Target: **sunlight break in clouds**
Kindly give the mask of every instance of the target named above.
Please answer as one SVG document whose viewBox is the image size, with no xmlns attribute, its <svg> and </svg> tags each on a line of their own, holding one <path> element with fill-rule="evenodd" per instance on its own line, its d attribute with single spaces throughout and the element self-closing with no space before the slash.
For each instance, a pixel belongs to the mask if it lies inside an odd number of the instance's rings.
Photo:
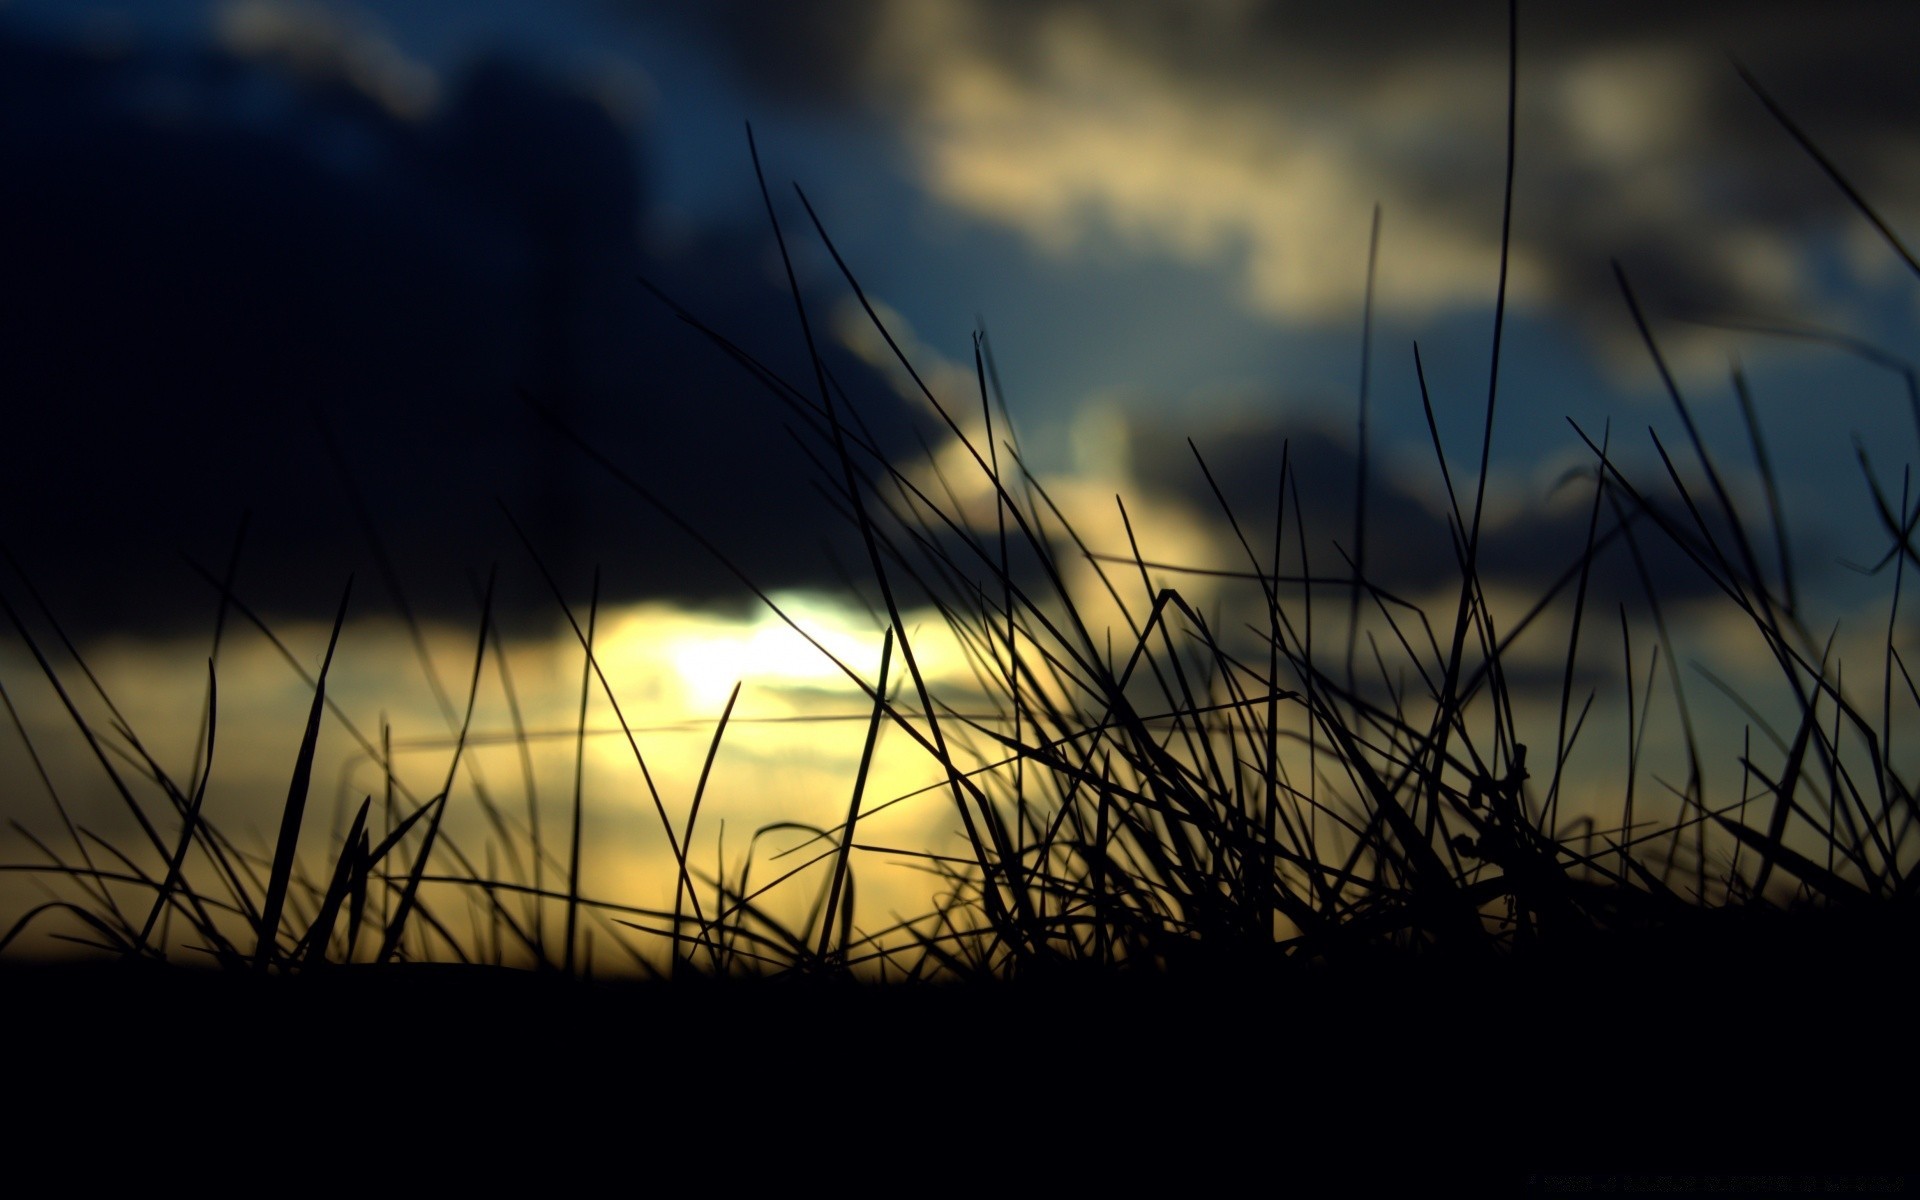
<svg viewBox="0 0 1920 1200">
<path fill-rule="evenodd" d="M 1422 312 L 1484 295 L 1491 277 L 1483 240 L 1451 225 L 1427 220 L 1399 181 L 1373 169 L 1351 129 L 1319 112 L 1279 107 L 1264 97 L 1196 97 L 1185 82 L 1106 37 L 1102 29 L 1073 13 L 1059 13 L 1039 30 L 1032 76 L 1022 77 L 983 51 L 960 5 L 932 4 L 890 24 L 881 59 L 915 63 L 918 93 L 909 135 L 931 188 L 947 201 L 1019 229 L 1050 252 L 1063 253 L 1105 227 L 1133 243 L 1202 262 L 1241 257 L 1249 303 L 1277 318 L 1316 320 L 1357 307 L 1363 293 L 1371 206 L 1382 199 L 1394 215 L 1394 252 L 1382 266 L 1383 296 Z M 1539 272 L 1524 256 L 1516 262 L 1515 286 L 1538 287 Z M 1400 98 L 1384 97 L 1374 107 L 1401 114 Z"/>
<path fill-rule="evenodd" d="M 961 430 L 961 437 L 949 432 L 932 446 L 930 457 L 902 465 L 903 475 L 924 494 L 954 504 L 953 516 L 989 544 L 1001 526 L 1000 497 L 980 461 L 997 454 L 1001 482 L 1031 514 L 1046 513 L 1037 524 L 1050 538 L 1063 535 L 1051 513 L 1054 507 L 1094 554 L 1129 557 L 1128 521 L 1146 559 L 1216 562 L 1237 562 L 1235 549 L 1209 519 L 1175 497 L 1145 484 L 1133 468 L 1131 443 L 1135 432 L 1125 404 L 1096 398 L 1077 411 L 1068 431 L 1070 470 L 1038 473 L 1037 482 L 1050 503 L 1027 504 L 1022 469 L 1003 415 L 996 413 L 992 448 L 980 406 L 977 374 L 921 340 L 908 319 L 883 302 L 874 302 L 874 310 L 921 379 Z M 832 326 L 843 344 L 888 374 L 899 395 L 911 405 L 926 402 L 858 304 L 850 301 L 835 309 Z M 1076 553 L 1061 552 L 1058 563 L 1080 616 L 1096 631 L 1125 628 L 1128 616 L 1114 605 L 1095 564 Z M 1205 603 L 1215 592 L 1211 579 L 1190 575 L 1180 585 L 1186 597 Z M 1130 573 L 1121 582 L 1125 589 L 1135 589 L 1138 580 Z M 1127 591 L 1126 603 L 1151 603 Z M 1125 498 L 1128 518 L 1122 519 L 1118 498 Z M 1155 587 L 1170 582 L 1155 574 Z"/>
<path fill-rule="evenodd" d="M 1383 316 L 1426 317 L 1488 304 L 1498 264 L 1507 95 L 1505 23 L 1497 5 L 1449 16 L 1397 4 L 1339 15 L 1252 5 L 1184 6 L 1178 16 L 1151 5 L 995 4 L 985 0 L 889 0 L 844 8 L 845 31 L 823 36 L 840 68 L 803 86 L 842 100 L 855 96 L 895 127 L 924 185 L 939 202 L 1018 233 L 1046 254 L 1147 254 L 1232 272 L 1250 311 L 1286 324 L 1350 320 L 1364 293 L 1369 215 L 1377 202 L 1385 214 L 1376 303 Z M 1858 327 L 1859 288 L 1880 273 L 1833 271 L 1831 238 L 1844 238 L 1859 220 L 1740 81 L 1730 56 L 1771 87 L 1897 225 L 1910 221 L 1898 64 L 1880 47 L 1859 48 L 1860 70 L 1841 80 L 1836 56 L 1852 53 L 1838 20 L 1823 23 L 1785 5 L 1622 6 L 1617 20 L 1552 7 L 1520 15 L 1518 153 L 1509 299 L 1528 312 L 1563 307 L 1617 362 L 1641 354 L 1622 315 L 1609 263 L 1623 261 L 1652 309 L 1683 316 L 1774 313 Z M 1709 366 L 1725 356 L 1685 330 L 1667 337 L 1677 365 Z M 765 42 L 754 62 L 783 61 L 777 44 Z"/>
<path fill-rule="evenodd" d="M 574 635 L 508 639 L 489 647 L 446 813 L 445 837 L 474 863 L 497 856 L 503 876 L 531 883 L 529 849 L 537 826 L 548 849 L 547 880 L 558 878 L 553 849 L 567 842 L 577 779 L 583 801 L 583 889 L 597 898 L 670 908 L 675 870 L 653 795 L 678 832 L 689 819 L 722 709 L 736 680 L 745 684 L 714 759 L 690 846 L 704 869 L 739 870 L 751 848 L 757 867 L 806 836 L 793 830 L 756 841 L 757 832 L 776 821 L 827 829 L 845 820 L 851 779 L 870 715 L 870 703 L 836 666 L 768 610 L 732 618 L 651 603 L 602 613 L 595 651 L 621 709 L 617 717 L 597 681 L 589 696 L 584 747 L 578 741 L 582 655 Z M 322 726 L 301 847 L 315 872 L 331 859 L 353 808 L 369 795 L 382 819 L 389 770 L 401 815 L 428 801 L 446 785 L 475 647 L 475 631 L 431 623 L 423 629 L 424 646 L 456 709 L 450 718 L 432 697 L 407 632 L 393 621 L 370 618 L 345 628 L 326 689 L 335 711 Z M 282 656 L 249 630 L 229 635 L 217 664 L 219 711 L 205 811 L 247 853 L 266 853 L 287 788 L 312 690 Z M 97 647 L 90 663 L 127 725 L 171 778 L 189 788 L 199 756 L 208 646 L 202 639 L 118 639 Z M 139 833 L 72 723 L 49 699 L 31 659 L 11 643 L 0 647 L 0 676 L 56 792 L 77 824 L 116 846 L 136 844 Z M 940 775 L 913 742 L 884 729 L 862 811 L 912 796 L 863 824 L 875 842 L 919 849 L 944 842 L 951 800 L 927 789 Z M 877 675 L 880 635 L 865 616 L 823 598 L 782 594 L 782 608 L 870 683 Z M 881 853 L 861 856 L 861 922 L 883 922 L 891 908 L 913 913 L 925 904 L 927 880 Z M 972 693 L 972 675 L 935 613 L 908 613 L 918 660 L 937 695 L 959 703 Z M 152 819 L 171 822 L 160 790 L 123 762 L 133 756 L 101 702 L 76 690 L 80 705 Z M 54 808 L 40 788 L 29 788 L 15 816 L 60 853 L 71 852 Z M 297 622 L 278 631 L 303 671 L 313 671 L 328 630 Z M 33 778 L 21 739 L 0 739 L 0 763 L 14 780 Z M 0 901 L 19 911 L 34 902 L 28 876 L 0 875 Z M 16 832 L 1 841 L 0 863 L 41 858 Z M 814 896 L 802 885 L 763 900 L 781 912 Z M 378 759 L 384 729 L 391 731 L 391 768 Z"/>
<path fill-rule="evenodd" d="M 870 620 L 824 598 L 797 594 L 775 595 L 774 601 L 821 645 L 817 647 L 763 605 L 743 620 L 731 621 L 667 605 L 638 605 L 615 615 L 596 642 L 596 652 L 611 675 L 651 679 L 655 690 L 665 684 L 683 699 L 677 706 L 689 715 L 707 717 L 717 714 L 735 683 L 743 681 L 766 688 L 820 690 L 857 697 L 857 691 L 833 658 L 870 679 L 876 674 L 881 639 Z M 937 655 L 926 662 L 929 672 L 945 672 Z"/>
</svg>

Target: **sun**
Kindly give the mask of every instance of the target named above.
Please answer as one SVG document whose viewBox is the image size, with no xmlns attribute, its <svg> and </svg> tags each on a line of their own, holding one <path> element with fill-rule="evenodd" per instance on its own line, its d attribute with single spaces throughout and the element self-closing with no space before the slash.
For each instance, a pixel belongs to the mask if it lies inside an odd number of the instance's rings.
<svg viewBox="0 0 1920 1200">
<path fill-rule="evenodd" d="M 868 617 L 832 599 L 807 593 L 777 593 L 771 597 L 779 612 L 764 607 L 749 616 L 720 615 L 654 604 L 639 605 L 613 614 L 595 650 L 612 677 L 638 684 L 663 699 L 674 698 L 687 716 L 712 714 L 722 707 L 737 682 L 762 690 L 853 690 L 842 665 L 867 677 L 876 673 L 883 636 Z"/>
</svg>

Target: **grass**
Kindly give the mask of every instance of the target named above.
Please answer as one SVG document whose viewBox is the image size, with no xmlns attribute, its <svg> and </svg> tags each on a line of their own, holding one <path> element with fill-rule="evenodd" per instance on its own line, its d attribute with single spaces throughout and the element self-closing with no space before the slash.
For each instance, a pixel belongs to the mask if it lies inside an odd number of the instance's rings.
<svg viewBox="0 0 1920 1200">
<path fill-rule="evenodd" d="M 539 565 L 582 650 L 577 763 L 596 693 L 611 705 L 645 781 L 675 872 L 672 907 L 656 910 L 587 894 L 580 885 L 585 795 L 576 784 L 565 841 L 477 795 L 489 831 L 479 860 L 445 826 L 497 630 L 482 620 L 457 737 L 432 795 L 408 795 L 393 771 L 386 730 L 365 734 L 326 695 L 345 596 L 312 674 L 227 583 L 220 623 L 253 623 L 311 683 L 312 702 L 271 851 L 229 837 L 202 811 L 218 736 L 220 683 L 209 669 L 201 752 L 183 780 L 164 770 L 27 580 L 34 621 L 5 595 L 3 608 L 141 836 L 109 845 L 72 818 L 43 772 L 68 841 L 10 865 L 53 888 L 0 934 L 0 958 L 29 930 L 54 929 L 123 966 L 211 962 L 261 994 L 328 999 L 277 1020 L 319 1021 L 361 980 L 410 980 L 433 1018 L 497 1047 L 511 1018 L 474 980 L 598 978 L 605 989 L 567 1003 L 736 1100 L 736 1073 L 765 1067 L 716 1048 L 669 1047 L 677 1029 L 751 1029 L 769 1011 L 714 983 L 756 979 L 816 1032 L 805 1053 L 840 1064 L 913 1046 L 927 1028 L 972 1041 L 990 1078 L 935 1076 L 954 1096 L 1161 1096 L 1165 1129 L 1218 1137 L 1248 1113 L 1221 1114 L 1182 1096 L 1201 1068 L 1165 1058 L 1172 1046 L 1200 1055 L 1215 1082 L 1240 1070 L 1275 1112 L 1327 1115 L 1379 1104 L 1369 1080 L 1392 1078 L 1424 1148 L 1491 1135 L 1457 1109 L 1582 1163 L 1628 1151 L 1638 1134 L 1596 1150 L 1518 1109 L 1566 1055 L 1584 1089 L 1654 1044 L 1659 1071 L 1690 1081 L 1682 1102 L 1631 1085 L 1651 1113 L 1678 1102 L 1686 1129 L 1650 1143 L 1675 1151 L 1711 1133 L 1774 1154 L 1754 1115 L 1720 1112 L 1755 1080 L 1778 1088 L 1853 1086 L 1872 1072 L 1833 1059 L 1887 1053 L 1910 1065 L 1900 961 L 1915 948 L 1915 778 L 1898 765 L 1920 694 L 1898 642 L 1919 503 L 1866 473 L 1886 539 L 1887 630 L 1873 675 L 1877 696 L 1847 683 L 1801 601 L 1766 445 L 1736 378 L 1765 513 L 1741 511 L 1623 271 L 1622 298 L 1658 368 L 1685 441 L 1654 440 L 1665 478 L 1636 479 L 1601 431 L 1578 431 L 1592 455 L 1585 536 L 1530 607 L 1505 613 L 1488 597 L 1483 519 L 1499 399 L 1505 244 L 1477 475 L 1462 476 L 1443 449 L 1421 373 L 1458 578 L 1450 609 L 1426 612 L 1389 588 L 1392 567 L 1367 558 L 1363 481 L 1345 562 L 1311 561 L 1296 472 L 1284 456 L 1269 512 L 1238 511 L 1193 449 L 1245 562 L 1208 579 L 1253 597 L 1251 622 L 1209 617 L 1131 537 L 1128 554 L 1096 553 L 1026 463 L 1000 398 L 989 345 L 975 337 L 976 392 L 966 411 L 926 389 L 801 194 L 810 225 L 969 463 L 975 481 L 887 460 L 816 352 L 812 378 L 789 382 L 667 297 L 661 299 L 767 386 L 814 455 L 821 486 L 858 534 L 885 648 L 876 674 L 834 661 L 868 702 L 864 745 L 842 821 L 831 828 L 762 830 L 806 835 L 773 878 L 706 870 L 690 854 L 734 703 L 715 726 L 698 784 L 677 822 L 596 652 L 599 598 L 575 608 Z M 1659 547 L 1677 550 L 1741 614 L 1776 671 L 1788 722 L 1768 722 L 1757 698 L 1737 795 L 1715 795 L 1676 665 L 1669 600 L 1648 561 Z M 883 730 L 909 741 L 933 767 L 963 852 L 874 847 L 860 827 L 893 798 L 869 794 L 875 746 Z M 302 852 L 300 838 L 321 725 L 332 715 L 386 771 L 381 799 L 368 796 L 322 861 Z M 1627 730 L 1615 813 L 1576 806 L 1572 765 L 1594 701 L 1580 665 L 1619 630 Z M 859 865 L 872 854 L 911 857 L 938 882 L 928 909 L 871 927 L 857 919 Z M 1567 640 L 1557 706 L 1530 712 L 1510 665 L 1523 640 L 1552 625 Z M 1657 690 L 1684 732 L 1684 778 L 1651 781 L 1640 758 Z M 943 696 L 913 614 L 932 608 L 975 678 L 964 696 Z M 1625 564 L 1645 597 L 1637 624 L 1591 603 L 1595 574 Z M 557 434 L 701 539 L 695 521 L 548 414 Z M 1915 264 L 1879 217 L 1753 79 L 1758 96 L 1910 266 Z M 1800 1128 L 1871 1133 L 1885 1123 L 1863 1092 Z M 160 1022 L 180 1037 L 200 1016 L 243 1021 L 234 992 L 197 997 Z M 99 975 L 63 973 L 44 1017 L 93 1009 Z M 1051 1115 L 1048 1138 L 1111 1136 L 1117 1120 Z M 1853 1011 L 1883 1013 L 1889 1028 L 1853 1043 L 1831 1024 Z M 642 1011 L 615 976 L 675 980 Z M 1034 1021 L 1083 1075 L 1034 1061 Z M 603 1049 L 571 1034 L 562 1069 L 576 1071 Z M 1603 1121 L 1593 1098 L 1563 1101 L 1558 1118 Z M 82 713 L 90 691 L 113 717 L 104 727 Z M 367 1038 L 406 1027 L 353 1018 Z M 961 496 L 991 496 L 991 512 L 967 511 Z"/>
</svg>

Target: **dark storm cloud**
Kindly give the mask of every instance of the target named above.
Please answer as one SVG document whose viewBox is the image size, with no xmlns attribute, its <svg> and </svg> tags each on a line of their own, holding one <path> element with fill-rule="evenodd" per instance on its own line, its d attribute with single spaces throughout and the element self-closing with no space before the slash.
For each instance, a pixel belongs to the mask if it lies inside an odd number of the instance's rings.
<svg viewBox="0 0 1920 1200">
<path fill-rule="evenodd" d="M 1207 479 L 1209 475 L 1263 564 L 1271 561 L 1277 495 L 1284 461 L 1289 476 L 1282 558 L 1283 572 L 1300 570 L 1300 533 L 1305 531 L 1307 563 L 1315 577 L 1347 578 L 1356 549 L 1355 510 L 1359 459 L 1353 438 L 1313 427 L 1259 421 L 1193 435 L 1194 448 L 1172 431 L 1143 424 L 1132 429 L 1130 450 L 1135 479 L 1155 493 L 1176 496 L 1202 514 L 1222 514 L 1222 507 Z M 1411 601 L 1461 579 L 1441 472 L 1435 467 L 1423 479 L 1395 478 L 1377 457 L 1370 466 L 1366 498 L 1365 577 L 1373 584 Z M 1483 523 L 1479 571 L 1483 585 L 1537 600 L 1580 563 L 1590 522 L 1591 484 L 1564 480 L 1565 492 L 1531 497 L 1511 513 L 1491 515 Z M 1641 517 L 1636 523 L 1640 551 L 1663 604 L 1684 603 L 1716 595 L 1715 585 L 1671 539 Z M 1616 539 L 1594 558 L 1587 600 L 1605 614 L 1622 604 L 1637 612 L 1647 599 L 1626 540 Z M 1684 508 L 1666 488 L 1635 482 L 1662 514 L 1683 524 Z M 1463 506 L 1471 506 L 1474 479 L 1454 464 L 1454 483 Z M 1602 511 L 1597 533 L 1603 538 L 1619 521 L 1611 505 Z M 1232 562 L 1201 564 L 1245 570 L 1244 556 Z M 1723 527 L 1715 529 L 1724 546 L 1733 547 Z M 1636 508 L 1623 494 L 1621 512 Z M 1195 447 L 1206 463 L 1204 472 L 1194 456 Z"/>
<path fill-rule="evenodd" d="M 742 63 L 742 75 L 787 102 L 868 108 L 894 121 L 922 157 L 930 187 L 953 203 L 1057 245 L 1106 222 L 1189 257 L 1240 258 L 1254 304 L 1293 319 L 1358 299 L 1357 254 L 1318 256 L 1327 206 L 1351 210 L 1342 238 L 1364 238 L 1364 213 L 1378 199 L 1387 209 L 1387 272 L 1402 264 L 1404 281 L 1383 290 L 1384 303 L 1485 303 L 1497 241 L 1505 98 L 1506 6 L 1419 3 L 1291 4 L 1238 0 L 1173 5 L 1141 0 L 851 0 L 804 7 L 752 2 L 701 6 L 710 30 Z M 1654 307 L 1683 313 L 1792 312 L 1863 222 L 1739 80 L 1732 61 L 1743 63 L 1888 216 L 1911 216 L 1920 198 L 1912 148 L 1920 107 L 1912 62 L 1920 44 L 1920 6 L 1894 0 L 1809 5 L 1800 0 L 1521 5 L 1517 274 L 1523 292 L 1581 310 L 1604 337 L 1626 340 L 1609 261 L 1620 258 Z"/>
<path fill-rule="evenodd" d="M 0 33 L 0 392 L 6 404 L 3 541 L 79 627 L 154 630 L 210 623 L 215 595 L 180 564 L 183 554 L 218 570 L 246 509 L 253 513 L 240 592 L 279 615 L 329 613 L 348 571 L 359 572 L 362 611 L 386 604 L 346 483 L 324 448 L 328 430 L 418 605 L 465 621 L 490 563 L 533 575 L 495 501 L 505 501 L 580 599 L 593 565 L 605 565 L 608 598 L 667 597 L 711 601 L 743 594 L 725 570 L 548 428 L 517 397 L 523 387 L 690 518 L 766 587 L 838 585 L 825 546 L 850 551 L 811 489 L 812 469 L 792 443 L 791 416 L 740 368 L 643 291 L 642 273 L 798 383 L 811 384 L 790 300 L 766 272 L 767 231 L 712 232 L 682 256 L 645 258 L 634 233 L 645 195 L 628 134 L 602 106 L 535 74 L 494 61 L 449 82 L 433 114 L 409 120 L 344 81 L 218 54 L 95 56 Z M 841 355 L 833 368 L 894 447 L 915 423 L 878 379 Z"/>
</svg>

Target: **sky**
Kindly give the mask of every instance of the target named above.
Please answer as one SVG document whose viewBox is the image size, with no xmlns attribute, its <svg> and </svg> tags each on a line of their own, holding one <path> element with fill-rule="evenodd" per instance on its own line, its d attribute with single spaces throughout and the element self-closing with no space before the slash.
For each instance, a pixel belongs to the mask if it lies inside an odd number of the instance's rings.
<svg viewBox="0 0 1920 1200">
<path fill-rule="evenodd" d="M 704 320 L 802 380 L 805 365 L 742 132 L 752 122 L 821 327 L 859 327 L 789 188 L 803 186 L 868 295 L 884 304 L 954 406 L 973 411 L 971 333 L 986 328 L 1016 425 L 1038 469 L 1122 472 L 1127 440 L 1282 438 L 1298 427 L 1353 445 L 1371 212 L 1382 210 L 1370 356 L 1373 453 L 1433 476 L 1410 351 L 1419 342 L 1450 454 L 1472 467 L 1485 395 L 1502 204 L 1504 7 L 1357 6 L 1337 17 L 1280 6 L 880 3 L 832 5 L 366 4 L 284 0 L 61 5 L 16 0 L 0 8 L 9 82 L 13 288 L 7 376 L 41 449 L 9 474 L 10 506 L 38 510 L 11 543 L 105 623 L 144 626 L 206 608 L 178 555 L 223 562 L 244 509 L 253 511 L 246 561 L 277 600 L 319 615 L 367 540 L 341 492 L 362 495 L 427 603 L 462 612 L 502 540 L 497 495 L 575 567 L 602 564 L 615 594 L 712 599 L 734 586 L 700 549 L 633 514 L 531 415 L 520 394 L 538 395 L 623 456 L 772 585 L 823 585 L 816 518 L 774 404 L 638 286 L 643 274 Z M 1516 216 L 1495 473 L 1520 488 L 1582 456 L 1568 419 L 1635 432 L 1667 414 L 1611 270 L 1623 266 L 1696 403 L 1726 426 L 1728 362 L 1745 362 L 1774 442 L 1796 447 L 1835 418 L 1795 402 L 1817 377 L 1863 393 L 1842 419 L 1874 442 L 1906 434 L 1898 380 L 1818 347 L 1701 329 L 1689 318 L 1825 326 L 1912 356 L 1912 277 L 1739 80 L 1736 61 L 1762 81 L 1896 227 L 1915 210 L 1910 5 L 1521 6 Z M 936 427 L 879 373 L 861 382 L 905 449 Z M 617 565 L 635 519 L 654 554 L 644 573 Z M 116 590 L 104 577 L 135 565 L 181 586 Z"/>
<path fill-rule="evenodd" d="M 144 638 L 206 646 L 230 557 L 239 595 L 271 621 L 324 621 L 351 574 L 368 639 L 408 610 L 451 647 L 473 627 L 491 570 L 502 621 L 534 638 L 561 624 L 540 567 L 580 606 L 599 567 L 603 602 L 727 649 L 678 677 L 711 716 L 729 673 L 780 659 L 749 648 L 766 616 L 739 581 L 794 598 L 875 657 L 863 552 L 820 488 L 821 432 L 648 287 L 813 397 L 812 372 L 748 149 L 749 123 L 814 330 L 835 380 L 892 459 L 955 461 L 949 430 L 895 368 L 800 205 L 796 184 L 895 339 L 964 429 L 979 430 L 974 333 L 984 329 L 1023 461 L 1103 549 L 1125 549 L 1113 495 L 1132 500 L 1148 558 L 1194 566 L 1239 562 L 1185 439 L 1201 450 L 1239 513 L 1264 513 L 1288 447 L 1325 562 L 1349 542 L 1365 378 L 1371 563 L 1417 592 L 1453 569 L 1414 346 L 1453 477 L 1472 478 L 1488 399 L 1506 151 L 1506 5 L 844 0 L 813 4 L 599 1 L 0 0 L 0 387 L 9 411 L 2 543 L 80 643 L 139 658 Z M 1919 12 L 1909 3 L 1632 3 L 1519 6 L 1511 261 L 1488 494 L 1488 578 L 1517 596 L 1541 587 L 1577 548 L 1585 510 L 1565 481 L 1593 463 L 1575 425 L 1640 471 L 1657 471 L 1649 427 L 1674 446 L 1681 428 L 1621 293 L 1623 275 L 1740 496 L 1761 495 L 1728 372 L 1743 369 L 1786 501 L 1803 579 L 1853 614 L 1880 553 L 1856 446 L 1895 495 L 1920 431 L 1896 366 L 1920 356 L 1916 277 L 1741 79 L 1744 68 L 1900 234 L 1920 238 Z M 675 518 L 591 461 L 542 411 L 615 463 Z M 1657 566 L 1677 597 L 1712 591 L 1678 559 Z M 1872 350 L 1730 326 L 1833 330 Z"/>
</svg>

